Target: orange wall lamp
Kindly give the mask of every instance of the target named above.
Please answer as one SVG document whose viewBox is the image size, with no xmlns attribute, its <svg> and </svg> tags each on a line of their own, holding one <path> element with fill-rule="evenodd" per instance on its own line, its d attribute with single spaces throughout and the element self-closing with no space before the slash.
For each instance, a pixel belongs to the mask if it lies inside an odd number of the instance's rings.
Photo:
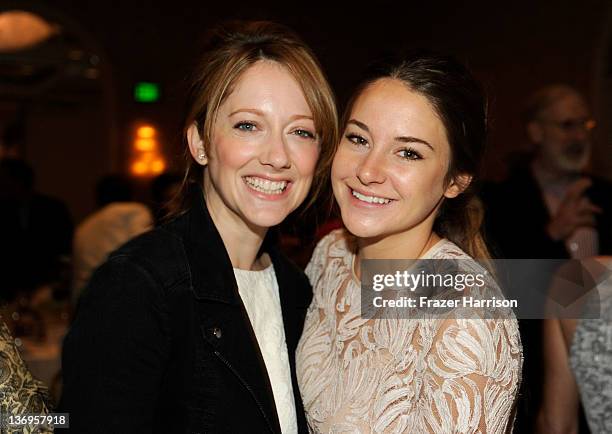
<svg viewBox="0 0 612 434">
<path fill-rule="evenodd" d="M 149 177 L 158 175 L 164 172 L 166 167 L 166 163 L 159 149 L 159 144 L 157 139 L 158 133 L 157 129 L 151 125 L 147 124 L 137 126 L 133 140 L 132 152 L 133 158 L 130 168 L 131 174 L 140 177 Z"/>
</svg>

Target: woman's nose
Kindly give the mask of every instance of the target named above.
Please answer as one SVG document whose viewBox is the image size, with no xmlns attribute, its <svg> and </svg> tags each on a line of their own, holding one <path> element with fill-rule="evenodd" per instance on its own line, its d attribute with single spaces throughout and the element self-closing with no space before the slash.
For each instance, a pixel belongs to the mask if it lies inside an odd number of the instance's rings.
<svg viewBox="0 0 612 434">
<path fill-rule="evenodd" d="M 270 137 L 266 147 L 261 156 L 260 160 L 262 164 L 271 166 L 276 169 L 291 168 L 291 162 L 289 154 L 287 150 L 286 144 L 281 135 L 276 135 Z"/>
<path fill-rule="evenodd" d="M 386 178 L 384 171 L 384 164 L 375 152 L 371 152 L 364 156 L 357 168 L 357 177 L 362 184 L 367 185 L 374 183 L 383 183 Z"/>
</svg>

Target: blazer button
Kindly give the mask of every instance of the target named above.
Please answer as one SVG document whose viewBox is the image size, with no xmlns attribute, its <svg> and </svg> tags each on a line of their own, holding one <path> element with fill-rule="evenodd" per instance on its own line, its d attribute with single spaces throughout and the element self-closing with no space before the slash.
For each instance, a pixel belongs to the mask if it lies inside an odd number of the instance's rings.
<svg viewBox="0 0 612 434">
<path fill-rule="evenodd" d="M 222 335 L 222 331 L 219 327 L 215 327 L 212 329 L 212 333 L 217 339 L 221 339 Z"/>
</svg>

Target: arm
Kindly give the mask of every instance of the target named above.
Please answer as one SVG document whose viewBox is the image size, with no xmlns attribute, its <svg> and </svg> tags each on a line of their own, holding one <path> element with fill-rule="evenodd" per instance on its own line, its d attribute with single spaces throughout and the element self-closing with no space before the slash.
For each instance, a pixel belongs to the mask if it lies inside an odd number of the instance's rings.
<svg viewBox="0 0 612 434">
<path fill-rule="evenodd" d="M 63 357 L 64 390 L 60 406 L 62 411 L 70 413 L 71 432 L 82 433 L 149 433 L 153 431 L 154 416 L 162 378 L 168 355 L 169 344 L 166 306 L 162 290 L 148 271 L 125 256 L 119 256 L 110 260 L 95 273 L 82 298 L 76 318 L 64 342 Z"/>
<path fill-rule="evenodd" d="M 447 319 L 443 321 L 432 343 L 427 360 L 427 367 L 425 373 L 425 383 L 429 389 L 427 396 L 431 412 L 426 418 L 425 432 L 440 432 L 500 433 L 511 432 L 522 363 L 522 356 L 516 319 L 484 320 Z"/>
<path fill-rule="evenodd" d="M 544 345 L 543 349 L 544 361 L 544 374 L 543 403 L 539 413 L 537 422 L 538 432 L 556 434 L 574 434 L 578 432 L 578 417 L 579 397 L 577 387 L 572 373 L 569 364 L 567 347 L 565 343 L 560 321 L 556 319 L 543 320 Z"/>
</svg>

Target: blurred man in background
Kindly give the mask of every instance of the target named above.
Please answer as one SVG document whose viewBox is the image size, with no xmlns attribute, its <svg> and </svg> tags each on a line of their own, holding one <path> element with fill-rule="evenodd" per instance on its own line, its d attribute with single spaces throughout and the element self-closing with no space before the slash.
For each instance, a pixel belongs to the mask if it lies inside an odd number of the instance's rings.
<svg viewBox="0 0 612 434">
<path fill-rule="evenodd" d="M 59 280 L 70 255 L 73 226 L 70 214 L 64 203 L 57 199 L 38 193 L 35 188 L 35 177 L 32 168 L 23 160 L 3 157 L 0 161 L 0 285 L 2 298 L 10 300 L 18 293 L 30 294 L 41 286 L 54 284 Z"/>
<path fill-rule="evenodd" d="M 612 253 L 612 188 L 609 182 L 588 174 L 592 146 L 591 131 L 595 125 L 583 95 L 567 85 L 551 85 L 537 91 L 528 101 L 525 112 L 526 132 L 536 152 L 526 163 L 512 169 L 510 177 L 504 182 L 485 191 L 485 202 L 487 206 L 489 233 L 501 256 L 509 258 L 579 258 Z"/>
<path fill-rule="evenodd" d="M 592 146 L 591 131 L 596 126 L 585 99 L 577 90 L 565 85 L 550 85 L 535 92 L 527 102 L 524 115 L 526 133 L 535 151 L 510 170 L 511 174 L 506 181 L 496 185 L 490 185 L 483 190 L 488 238 L 494 251 L 502 258 L 575 259 L 612 254 L 612 188 L 609 182 L 588 174 Z M 536 432 L 536 421 L 543 397 L 543 344 L 541 320 L 519 320 L 524 350 L 523 384 L 515 428 L 516 432 Z M 581 416 L 580 433 L 588 432 L 585 419 Z"/>
</svg>

